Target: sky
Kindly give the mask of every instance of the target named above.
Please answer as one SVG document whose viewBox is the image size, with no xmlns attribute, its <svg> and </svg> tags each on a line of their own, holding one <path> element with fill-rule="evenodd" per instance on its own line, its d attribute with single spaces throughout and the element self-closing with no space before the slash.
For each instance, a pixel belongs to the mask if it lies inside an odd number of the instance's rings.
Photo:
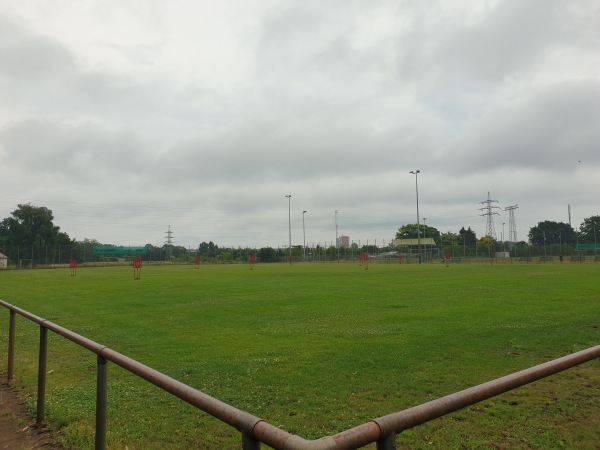
<svg viewBox="0 0 600 450">
<path fill-rule="evenodd" d="M 596 0 L 331 0 L 327 1 L 231 0 L 77 0 L 0 0 L 0 219 L 9 217 L 19 204 L 27 203 L 52 209 L 55 224 L 72 238 L 117 245 L 164 245 L 170 229 L 173 244 L 194 248 L 204 241 L 222 246 L 281 247 L 297 245 L 335 244 L 336 236 L 347 235 L 353 243 L 387 245 L 402 225 L 417 223 L 417 196 L 420 222 L 447 233 L 470 227 L 480 238 L 488 229 L 485 202 L 489 197 L 496 239 L 510 239 L 508 206 L 514 206 L 517 241 L 526 240 L 530 228 L 545 220 L 570 223 L 576 230 L 584 219 L 600 213 L 600 3 Z"/>
</svg>

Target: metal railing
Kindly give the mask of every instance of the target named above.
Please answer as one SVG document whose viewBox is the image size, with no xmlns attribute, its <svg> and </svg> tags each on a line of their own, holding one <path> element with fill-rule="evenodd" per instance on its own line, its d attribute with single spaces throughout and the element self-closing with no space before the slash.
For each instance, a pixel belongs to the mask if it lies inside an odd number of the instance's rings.
<svg viewBox="0 0 600 450">
<path fill-rule="evenodd" d="M 600 357 L 600 345 L 589 348 L 449 395 L 402 411 L 383 416 L 343 432 L 315 440 L 307 440 L 299 436 L 291 434 L 264 421 L 208 395 L 104 346 L 8 303 L 0 300 L 0 305 L 9 310 L 8 381 L 13 381 L 14 371 L 16 316 L 19 315 L 40 325 L 40 333 L 37 402 L 37 421 L 41 423 L 44 419 L 48 330 L 60 335 L 97 355 L 97 377 L 95 449 L 106 449 L 108 361 L 113 363 L 181 399 L 238 430 L 241 434 L 241 449 L 246 450 L 258 450 L 263 443 L 277 450 L 353 450 L 375 442 L 378 450 L 392 450 L 396 448 L 396 435 L 401 432 L 484 400 Z"/>
</svg>

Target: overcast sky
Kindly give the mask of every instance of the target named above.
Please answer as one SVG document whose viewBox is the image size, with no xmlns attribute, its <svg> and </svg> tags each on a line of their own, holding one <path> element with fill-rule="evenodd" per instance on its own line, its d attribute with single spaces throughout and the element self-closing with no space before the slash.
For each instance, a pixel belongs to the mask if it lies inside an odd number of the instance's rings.
<svg viewBox="0 0 600 450">
<path fill-rule="evenodd" d="M 169 225 L 176 245 L 195 247 L 203 241 L 230 246 L 287 246 L 288 237 L 288 193 L 290 198 L 292 244 L 302 244 L 304 213 L 307 244 L 335 241 L 336 232 L 355 242 L 387 244 L 401 225 L 416 222 L 416 178 L 408 172 L 417 170 L 420 221 L 443 232 L 471 227 L 480 238 L 487 232 L 481 209 L 489 193 L 493 202 L 496 237 L 509 236 L 508 206 L 519 204 L 515 215 L 518 240 L 527 240 L 528 229 L 545 220 L 569 223 L 577 229 L 584 218 L 600 214 L 600 3 L 596 0 L 393 0 L 278 1 L 90 0 L 0 0 L 0 219 L 10 216 L 20 202 L 51 208 L 57 225 L 73 239 L 124 245 L 164 244 Z"/>
</svg>

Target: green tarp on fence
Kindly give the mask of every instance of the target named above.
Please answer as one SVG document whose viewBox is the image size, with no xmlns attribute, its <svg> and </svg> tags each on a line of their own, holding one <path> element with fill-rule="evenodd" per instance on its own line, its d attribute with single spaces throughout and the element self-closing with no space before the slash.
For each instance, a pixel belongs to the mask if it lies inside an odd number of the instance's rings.
<svg viewBox="0 0 600 450">
<path fill-rule="evenodd" d="M 146 255 L 146 247 L 134 247 L 112 246 L 93 246 L 93 255 L 112 256 L 123 256 Z"/>
<path fill-rule="evenodd" d="M 580 251 L 581 250 L 600 250 L 600 244 L 591 244 L 588 243 L 584 244 L 576 244 L 576 250 Z"/>
</svg>

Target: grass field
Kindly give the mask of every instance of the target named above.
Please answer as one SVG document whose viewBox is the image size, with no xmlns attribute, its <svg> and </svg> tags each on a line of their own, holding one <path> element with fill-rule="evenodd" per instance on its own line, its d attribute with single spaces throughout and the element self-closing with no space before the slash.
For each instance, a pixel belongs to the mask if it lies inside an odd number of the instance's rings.
<svg viewBox="0 0 600 450">
<path fill-rule="evenodd" d="M 131 268 L 80 268 L 74 278 L 67 270 L 25 270 L 0 272 L 0 298 L 129 356 L 191 386 L 302 437 L 312 439 L 336 433 L 376 418 L 600 343 L 600 265 L 424 265 L 372 264 L 367 271 L 357 264 L 258 264 L 251 272 L 246 265 L 144 267 L 141 280 L 134 281 Z M 492 448 L 497 449 L 600 448 L 600 361 L 594 361 L 400 434 L 398 448 Z M 109 447 L 116 449 L 202 449 L 241 448 L 238 432 L 111 364 L 109 371 Z M 58 429 L 67 448 L 93 448 L 96 356 L 50 332 L 49 343 L 46 420 Z M 17 319 L 16 384 L 31 396 L 36 388 L 38 326 L 21 318 Z M 8 311 L 0 308 L 0 371 L 6 371 Z"/>
</svg>

